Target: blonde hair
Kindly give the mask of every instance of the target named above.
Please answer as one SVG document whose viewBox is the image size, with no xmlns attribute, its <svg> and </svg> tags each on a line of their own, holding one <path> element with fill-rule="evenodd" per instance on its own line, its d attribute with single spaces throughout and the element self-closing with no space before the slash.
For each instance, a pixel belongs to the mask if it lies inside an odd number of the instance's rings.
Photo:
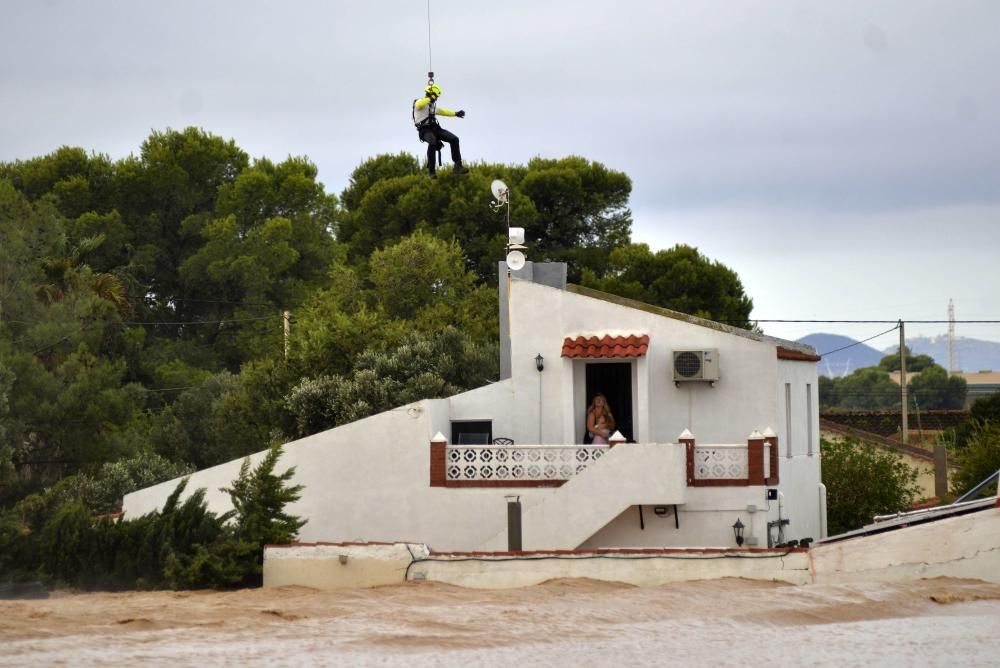
<svg viewBox="0 0 1000 668">
<path fill-rule="evenodd" d="M 588 415 L 597 408 L 596 404 L 596 400 L 599 396 L 604 400 L 603 409 L 603 413 L 605 420 L 608 429 L 613 430 L 615 427 L 615 421 L 604 393 L 596 393 L 593 397 L 590 405 L 587 410 Z"/>
</svg>

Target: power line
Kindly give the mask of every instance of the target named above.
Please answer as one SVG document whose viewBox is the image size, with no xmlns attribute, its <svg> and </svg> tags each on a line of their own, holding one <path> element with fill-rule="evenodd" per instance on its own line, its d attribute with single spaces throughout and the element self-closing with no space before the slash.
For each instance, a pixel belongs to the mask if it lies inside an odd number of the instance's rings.
<svg viewBox="0 0 1000 668">
<path fill-rule="evenodd" d="M 890 320 L 830 320 L 808 319 L 799 320 L 789 319 L 752 319 L 753 322 L 764 323 L 808 323 L 831 324 L 897 324 L 901 321 L 907 324 L 947 324 L 953 322 L 957 324 L 1000 324 L 1000 320 L 913 320 L 904 318 L 898 319 Z M 738 322 L 736 321 L 725 321 L 728 322 Z"/>
<path fill-rule="evenodd" d="M 210 303 L 213 304 L 228 304 L 246 306 L 276 308 L 275 304 L 265 303 L 256 303 L 240 301 L 230 300 L 200 299 L 188 298 L 176 298 L 172 297 L 165 300 L 168 302 Z"/>
<path fill-rule="evenodd" d="M 872 336 L 860 341 L 826 352 L 820 354 L 821 357 L 841 351 L 866 342 L 891 332 L 899 328 L 898 322 L 896 326 Z"/>
<path fill-rule="evenodd" d="M 274 315 L 242 318 L 235 318 L 219 320 L 178 321 L 122 321 L 122 324 L 129 325 L 188 325 L 217 324 L 265 320 L 281 318 L 283 314 L 279 314 Z"/>
</svg>

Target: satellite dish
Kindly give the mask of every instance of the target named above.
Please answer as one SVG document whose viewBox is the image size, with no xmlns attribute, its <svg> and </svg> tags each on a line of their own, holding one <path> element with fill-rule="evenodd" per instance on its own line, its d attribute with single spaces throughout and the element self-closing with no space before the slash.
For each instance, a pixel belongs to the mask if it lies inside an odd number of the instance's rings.
<svg viewBox="0 0 1000 668">
<path fill-rule="evenodd" d="M 492 182 L 491 189 L 493 196 L 499 201 L 506 201 L 509 190 L 506 184 L 498 179 Z"/>
<path fill-rule="evenodd" d="M 520 250 L 513 250 L 506 255 L 506 263 L 509 269 L 514 270 L 519 270 L 525 266 L 526 260 L 525 256 Z"/>
</svg>

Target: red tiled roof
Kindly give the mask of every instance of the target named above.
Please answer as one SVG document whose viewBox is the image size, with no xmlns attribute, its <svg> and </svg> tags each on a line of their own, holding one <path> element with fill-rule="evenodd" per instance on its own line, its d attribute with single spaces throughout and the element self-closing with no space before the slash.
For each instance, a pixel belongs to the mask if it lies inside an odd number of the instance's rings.
<svg viewBox="0 0 1000 668">
<path fill-rule="evenodd" d="M 817 362 L 822 359 L 819 355 L 806 353 L 796 350 L 787 348 L 782 346 L 777 346 L 777 358 L 785 360 L 800 361 Z"/>
<path fill-rule="evenodd" d="M 566 357 L 603 358 L 621 358 L 638 357 L 646 354 L 649 343 L 649 335 L 637 335 L 617 336 L 605 335 L 601 337 L 593 336 L 589 337 L 579 336 L 574 338 L 568 337 L 564 339 L 561 356 Z"/>
</svg>

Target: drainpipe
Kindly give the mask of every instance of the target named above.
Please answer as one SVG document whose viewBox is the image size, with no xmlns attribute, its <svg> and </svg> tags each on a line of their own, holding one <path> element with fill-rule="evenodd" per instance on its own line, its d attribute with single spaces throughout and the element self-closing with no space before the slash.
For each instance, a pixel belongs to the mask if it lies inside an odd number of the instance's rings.
<svg viewBox="0 0 1000 668">
<path fill-rule="evenodd" d="M 820 482 L 818 491 L 819 493 L 819 505 L 820 539 L 828 537 L 827 514 L 827 490 L 825 484 L 821 483 Z"/>
</svg>

